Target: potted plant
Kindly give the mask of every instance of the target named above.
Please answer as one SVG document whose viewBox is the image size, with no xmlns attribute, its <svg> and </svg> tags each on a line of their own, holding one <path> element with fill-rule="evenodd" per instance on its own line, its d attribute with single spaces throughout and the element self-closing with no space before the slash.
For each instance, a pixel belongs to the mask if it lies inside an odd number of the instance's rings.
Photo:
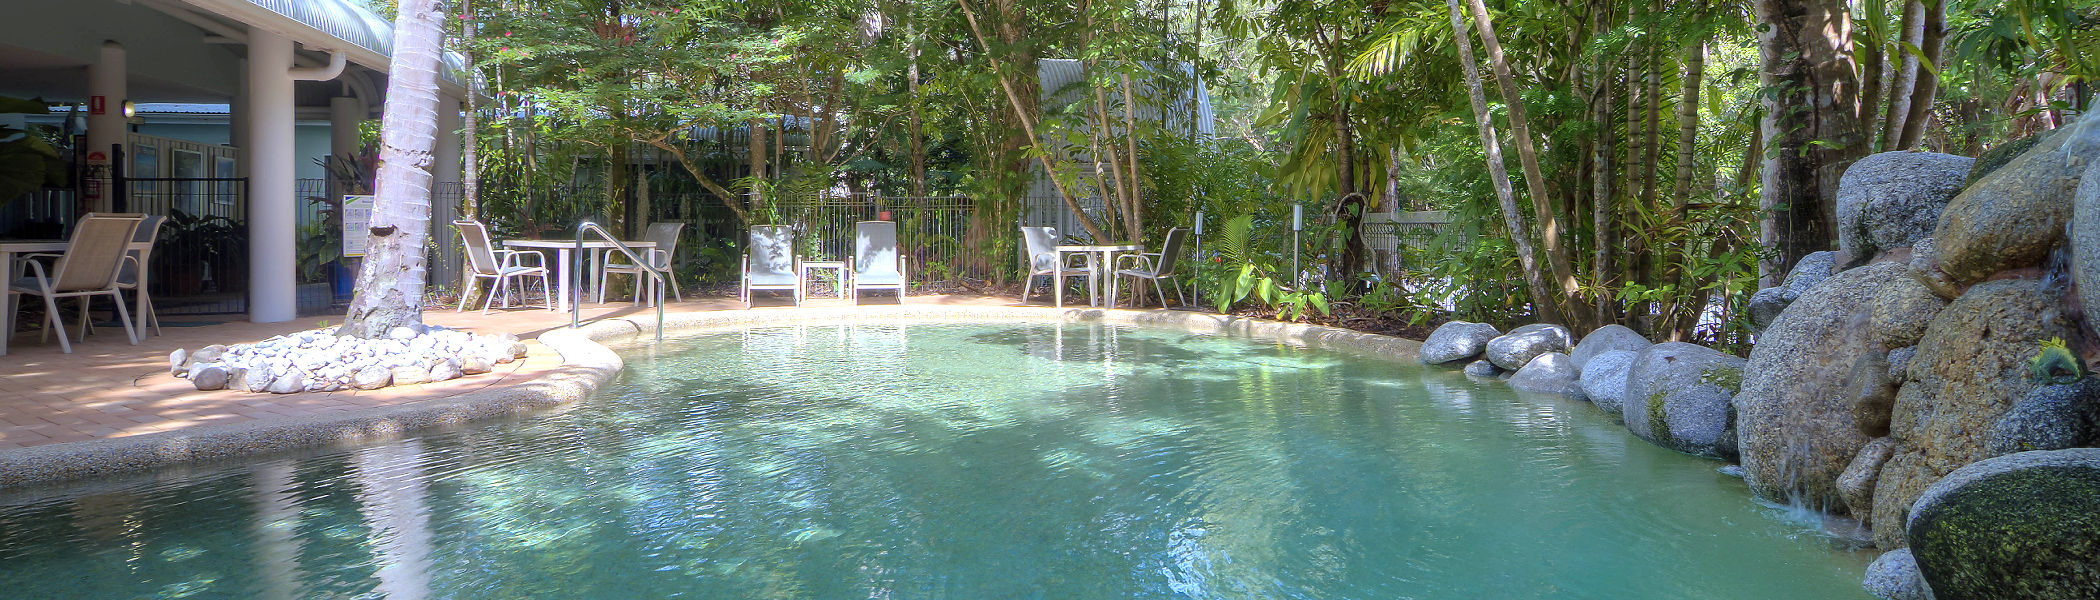
<svg viewBox="0 0 2100 600">
<path fill-rule="evenodd" d="M 193 295 L 202 291 L 203 270 L 195 265 L 206 265 L 221 292 L 244 291 L 249 275 L 241 259 L 246 253 L 247 233 L 240 225 L 223 216 L 198 216 L 177 209 L 170 211 L 162 235 L 162 243 L 169 251 L 155 254 L 156 262 L 155 280 L 164 282 L 169 293 L 176 296 Z"/>
</svg>

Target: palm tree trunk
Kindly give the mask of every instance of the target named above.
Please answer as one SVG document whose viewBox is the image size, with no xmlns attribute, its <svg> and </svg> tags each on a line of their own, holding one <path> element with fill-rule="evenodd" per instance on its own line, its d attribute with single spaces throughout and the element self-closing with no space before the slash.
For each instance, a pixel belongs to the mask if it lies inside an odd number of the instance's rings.
<svg viewBox="0 0 2100 600">
<path fill-rule="evenodd" d="M 1581 290 L 1570 266 L 1569 253 L 1562 240 L 1563 228 L 1545 187 L 1545 178 L 1539 165 L 1535 145 L 1531 136 L 1528 116 L 1483 0 L 1470 0 L 1471 12 L 1508 111 L 1513 140 L 1518 152 L 1529 195 L 1532 201 L 1534 216 L 1539 224 L 1543 249 L 1561 301 L 1573 303 L 1580 297 Z M 1571 323 L 1579 329 L 1587 329 L 1585 323 Z M 1572 312 L 1565 316 L 1579 316 Z"/>
<path fill-rule="evenodd" d="M 1457 0 L 1446 0 L 1455 34 L 1455 40 L 1471 103 L 1487 158 L 1487 164 L 1504 218 L 1504 223 L 1528 286 L 1533 307 L 1541 321 L 1549 323 L 1564 322 L 1544 275 L 1538 268 L 1523 213 L 1518 208 L 1486 101 L 1481 79 L 1465 24 L 1464 13 Z"/>
<path fill-rule="evenodd" d="M 338 334 L 370 338 L 385 336 L 392 327 L 405 326 L 420 330 L 426 267 L 425 241 L 428 235 L 432 174 L 430 168 L 437 135 L 437 75 L 443 32 L 436 0 L 399 0 L 393 52 L 382 119 L 382 141 L 368 246 L 354 297 Z"/>
</svg>

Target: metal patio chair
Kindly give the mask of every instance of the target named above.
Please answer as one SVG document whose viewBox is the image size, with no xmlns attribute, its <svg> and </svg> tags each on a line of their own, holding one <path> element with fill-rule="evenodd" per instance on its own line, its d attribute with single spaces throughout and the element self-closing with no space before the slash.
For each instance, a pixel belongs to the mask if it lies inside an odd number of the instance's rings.
<svg viewBox="0 0 2100 600">
<path fill-rule="evenodd" d="M 747 308 L 752 307 L 752 294 L 754 290 L 775 289 L 791 290 L 797 307 L 801 305 L 804 297 L 804 289 L 800 256 L 794 252 L 795 231 L 791 226 L 764 225 L 750 227 L 749 242 L 744 255 L 740 294 L 740 299 L 747 303 Z"/>
<path fill-rule="evenodd" d="M 1062 308 L 1062 293 L 1066 278 L 1085 276 L 1089 278 L 1089 287 L 1093 286 L 1093 269 L 1074 266 L 1062 259 L 1057 249 L 1059 237 L 1055 227 L 1021 227 L 1026 255 L 1024 259 L 1028 272 L 1021 298 L 1024 303 L 1030 295 L 1035 277 L 1050 276 L 1055 306 Z"/>
<path fill-rule="evenodd" d="M 538 276 L 544 289 L 546 309 L 556 310 L 553 301 L 553 288 L 549 286 L 550 272 L 546 265 L 545 255 L 537 251 L 521 250 L 495 249 L 483 224 L 473 220 L 456 220 L 453 224 L 462 237 L 468 267 L 476 283 L 483 279 L 492 280 L 482 310 L 483 315 L 488 312 L 497 293 L 503 293 L 506 301 L 503 308 L 511 308 L 510 281 L 517 278 Z M 537 265 L 523 265 L 520 259 L 529 256 L 537 259 Z M 462 299 L 473 289 L 472 284 L 462 291 Z M 466 303 L 460 302 L 455 312 L 463 312 Z"/>
<path fill-rule="evenodd" d="M 1118 258 L 1118 262 L 1131 261 L 1137 263 L 1135 268 L 1117 270 L 1115 276 L 1132 278 L 1134 289 L 1139 279 L 1150 280 L 1159 296 L 1162 308 L 1167 308 L 1165 298 L 1159 282 L 1164 279 L 1176 290 L 1181 306 L 1188 306 L 1187 298 L 1175 277 L 1182 245 L 1187 232 L 1185 228 L 1176 227 L 1169 230 L 1159 253 L 1148 253 L 1125 255 Z"/>
<path fill-rule="evenodd" d="M 862 289 L 895 290 L 900 305 L 908 292 L 908 274 L 905 258 L 899 250 L 897 224 L 891 221 L 861 221 L 856 224 L 855 251 L 848 265 L 852 273 L 851 291 L 855 299 Z"/>
<path fill-rule="evenodd" d="M 87 309 L 94 296 L 107 295 L 112 299 L 131 345 L 139 344 L 138 335 L 118 287 L 118 277 L 132 239 L 144 218 L 142 214 L 101 214 L 89 213 L 78 222 L 63 254 L 33 254 L 23 257 L 30 274 L 12 281 L 8 289 L 9 318 L 11 323 L 19 307 L 20 295 L 36 295 L 42 297 L 46 311 L 45 337 L 57 330 L 62 352 L 72 353 L 58 308 L 58 298 L 80 298 L 80 331 L 84 342 L 87 331 Z M 55 258 L 54 266 L 48 272 L 37 258 Z"/>
<path fill-rule="evenodd" d="M 653 247 L 641 251 L 642 257 L 651 263 L 651 268 L 664 273 L 664 278 L 670 285 L 673 297 L 682 303 L 682 296 L 675 278 L 669 273 L 683 223 L 651 223 L 643 240 L 654 243 Z M 622 274 L 635 276 L 637 280 L 634 304 L 642 304 L 645 293 L 654 298 L 649 286 L 655 285 L 655 279 L 647 276 L 647 270 L 640 265 L 630 263 L 622 253 L 607 252 L 598 274 L 596 285 L 598 303 L 603 304 L 605 300 L 606 279 L 609 275 Z"/>
</svg>

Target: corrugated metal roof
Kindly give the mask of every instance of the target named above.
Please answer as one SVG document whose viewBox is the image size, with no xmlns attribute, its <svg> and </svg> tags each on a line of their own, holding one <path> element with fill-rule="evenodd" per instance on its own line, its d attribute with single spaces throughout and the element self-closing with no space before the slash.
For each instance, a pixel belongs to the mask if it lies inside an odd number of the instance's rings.
<svg viewBox="0 0 2100 600">
<path fill-rule="evenodd" d="M 1149 81 L 1135 81 L 1135 86 L 1140 99 L 1136 117 L 1142 120 L 1159 121 L 1161 116 L 1160 104 L 1167 104 L 1165 122 L 1169 124 L 1187 123 L 1193 108 L 1195 131 L 1206 136 L 1214 134 L 1213 117 L 1210 100 L 1201 80 L 1192 76 L 1191 65 L 1179 64 L 1182 75 L 1195 82 L 1194 88 L 1183 92 L 1184 96 L 1178 99 L 1158 98 L 1160 94 Z M 1038 74 L 1043 105 L 1046 111 L 1091 99 L 1085 87 L 1086 73 L 1080 61 L 1072 59 L 1041 59 L 1038 64 Z M 1120 93 L 1112 95 L 1111 102 L 1120 102 Z"/>
<path fill-rule="evenodd" d="M 372 12 L 356 0 L 248 0 L 251 4 L 306 25 L 338 39 L 373 52 L 390 59 L 394 34 L 391 21 Z M 453 52 L 446 52 L 443 58 L 446 68 L 439 74 L 452 83 L 463 83 L 459 74 L 464 71 L 463 56 Z"/>
</svg>

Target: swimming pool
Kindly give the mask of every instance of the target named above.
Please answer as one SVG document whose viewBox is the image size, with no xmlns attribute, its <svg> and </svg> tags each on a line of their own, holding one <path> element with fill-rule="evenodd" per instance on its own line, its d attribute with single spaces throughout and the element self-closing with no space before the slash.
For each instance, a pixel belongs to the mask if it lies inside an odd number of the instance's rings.
<svg viewBox="0 0 2100 600">
<path fill-rule="evenodd" d="M 628 369 L 592 399 L 552 415 L 477 425 L 354 449 L 314 451 L 195 471 L 16 491 L 0 499 L 0 591 L 19 597 L 289 597 L 1090 598 L 1112 597 L 1473 598 L 1865 598 L 1857 584 L 1869 554 L 1849 550 L 1775 508 L 1759 506 L 1714 463 L 1648 446 L 1588 404 L 1512 393 L 1500 384 L 1370 357 L 1237 338 L 1098 324 L 845 324 L 749 328 L 623 348 Z"/>
</svg>

